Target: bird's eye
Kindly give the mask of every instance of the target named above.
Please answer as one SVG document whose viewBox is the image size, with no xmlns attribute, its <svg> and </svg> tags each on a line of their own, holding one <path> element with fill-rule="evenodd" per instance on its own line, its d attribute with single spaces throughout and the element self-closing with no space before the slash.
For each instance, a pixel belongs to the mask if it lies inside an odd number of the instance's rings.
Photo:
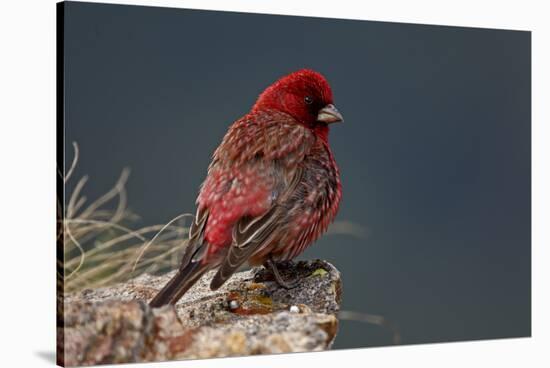
<svg viewBox="0 0 550 368">
<path fill-rule="evenodd" d="M 304 99 L 305 103 L 309 105 L 311 105 L 313 102 L 313 98 L 310 96 L 306 96 Z"/>
</svg>

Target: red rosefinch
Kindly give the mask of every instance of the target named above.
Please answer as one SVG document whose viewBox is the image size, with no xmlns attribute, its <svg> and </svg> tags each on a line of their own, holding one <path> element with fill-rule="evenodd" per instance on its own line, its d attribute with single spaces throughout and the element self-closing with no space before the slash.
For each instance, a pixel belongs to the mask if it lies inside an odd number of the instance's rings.
<svg viewBox="0 0 550 368">
<path fill-rule="evenodd" d="M 342 192 L 339 172 L 328 142 L 329 124 L 343 121 L 342 116 L 334 106 L 331 88 L 323 75 L 311 70 L 300 70 L 282 78 L 267 88 L 260 96 L 250 112 L 232 124 L 214 155 L 196 202 L 197 212 L 189 233 L 189 243 L 185 250 L 179 271 L 149 303 L 153 307 L 176 303 L 189 288 L 207 271 L 218 268 L 210 284 L 212 290 L 218 289 L 246 260 L 251 265 L 265 265 L 271 269 L 278 283 L 286 288 L 294 286 L 281 278 L 275 262 L 290 260 L 298 255 L 324 232 L 336 216 Z"/>
</svg>

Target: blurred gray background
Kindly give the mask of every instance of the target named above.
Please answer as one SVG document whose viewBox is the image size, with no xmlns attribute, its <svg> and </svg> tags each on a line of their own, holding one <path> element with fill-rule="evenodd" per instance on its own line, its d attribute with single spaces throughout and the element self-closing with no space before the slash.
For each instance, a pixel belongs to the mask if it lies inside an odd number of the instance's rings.
<svg viewBox="0 0 550 368">
<path fill-rule="evenodd" d="M 84 194 L 93 199 L 110 188 L 125 165 L 133 170 L 128 185 L 130 208 L 142 217 L 138 225 L 164 223 L 183 212 L 194 212 L 194 200 L 212 154 L 230 123 L 247 112 L 261 91 L 279 77 L 302 67 L 317 69 L 329 79 L 345 123 L 331 129 L 330 141 L 342 174 L 344 194 L 338 220 L 354 222 L 367 230 L 367 238 L 333 234 L 322 238 L 299 258 L 325 258 L 341 270 L 344 282 L 343 309 L 383 315 L 399 327 L 404 344 L 525 336 L 531 335 L 530 160 L 530 68 L 531 36 L 528 32 L 234 13 L 69 2 L 66 9 L 65 36 L 66 150 L 71 158 L 71 141 L 78 141 L 82 153 L 75 176 L 91 175 Z M 391 344 L 391 332 L 381 327 L 354 321 L 342 321 L 335 348 L 350 348 Z"/>
</svg>

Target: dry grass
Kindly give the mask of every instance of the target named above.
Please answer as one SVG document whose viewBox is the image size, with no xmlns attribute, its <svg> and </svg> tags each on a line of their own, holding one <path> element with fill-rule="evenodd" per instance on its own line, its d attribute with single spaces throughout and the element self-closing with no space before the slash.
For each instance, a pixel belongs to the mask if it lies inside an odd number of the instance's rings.
<svg viewBox="0 0 550 368">
<path fill-rule="evenodd" d="M 88 180 L 87 175 L 79 179 L 70 195 L 66 194 L 64 207 L 58 201 L 58 242 L 62 241 L 62 248 L 63 259 L 59 259 L 58 269 L 63 271 L 61 277 L 64 282 L 64 292 L 70 292 L 90 288 L 94 288 L 128 280 L 145 272 L 156 273 L 177 267 L 178 258 L 187 242 L 188 227 L 184 225 L 185 218 L 193 215 L 185 214 L 178 216 L 167 224 L 153 225 L 131 230 L 128 224 L 133 222 L 137 217 L 128 210 L 125 186 L 129 176 L 129 169 L 124 169 L 112 189 L 91 202 L 81 193 Z M 79 154 L 78 145 L 74 143 L 74 158 L 66 174 L 59 173 L 65 186 L 70 179 L 78 162 Z"/>
<path fill-rule="evenodd" d="M 337 317 L 341 320 L 347 320 L 357 322 L 361 322 L 379 326 L 391 332 L 392 336 L 392 343 L 396 345 L 401 344 L 401 334 L 399 329 L 394 323 L 383 316 L 363 312 L 359 312 L 347 310 L 340 310 Z"/>
</svg>

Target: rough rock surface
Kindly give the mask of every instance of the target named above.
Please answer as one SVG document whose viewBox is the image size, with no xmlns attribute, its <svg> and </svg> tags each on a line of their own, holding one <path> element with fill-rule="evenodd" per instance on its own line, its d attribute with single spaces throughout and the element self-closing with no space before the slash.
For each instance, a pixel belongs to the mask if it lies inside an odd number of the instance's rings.
<svg viewBox="0 0 550 368">
<path fill-rule="evenodd" d="M 185 294 L 183 298 L 174 306 L 152 309 L 146 304 L 174 273 L 161 276 L 143 275 L 128 282 L 110 287 L 66 295 L 64 302 L 65 330 L 59 328 L 58 333 L 63 335 L 64 344 L 58 352 L 67 366 L 113 363 L 154 361 L 324 350 L 331 347 L 338 329 L 337 315 L 341 299 L 341 281 L 339 272 L 329 263 L 318 260 L 285 264 L 280 269 L 284 279 L 300 278 L 299 286 L 289 290 L 281 288 L 274 282 L 271 273 L 261 267 L 235 274 L 223 287 L 216 291 L 211 291 L 208 284 L 214 272 L 207 274 Z"/>
</svg>

